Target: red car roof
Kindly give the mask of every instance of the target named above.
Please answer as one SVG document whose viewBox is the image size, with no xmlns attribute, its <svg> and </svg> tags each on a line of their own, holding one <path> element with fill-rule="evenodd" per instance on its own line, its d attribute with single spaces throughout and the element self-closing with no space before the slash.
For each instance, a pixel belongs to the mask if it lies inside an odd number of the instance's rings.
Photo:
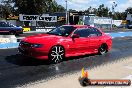
<svg viewBox="0 0 132 88">
<path fill-rule="evenodd" d="M 96 28 L 91 26 L 85 25 L 62 25 L 65 26 L 72 26 L 76 28 Z M 97 28 L 100 32 L 103 32 L 101 29 Z"/>
<path fill-rule="evenodd" d="M 78 28 L 82 28 L 87 27 L 87 28 L 92 26 L 84 25 L 62 25 L 65 26 L 72 26 Z"/>
</svg>

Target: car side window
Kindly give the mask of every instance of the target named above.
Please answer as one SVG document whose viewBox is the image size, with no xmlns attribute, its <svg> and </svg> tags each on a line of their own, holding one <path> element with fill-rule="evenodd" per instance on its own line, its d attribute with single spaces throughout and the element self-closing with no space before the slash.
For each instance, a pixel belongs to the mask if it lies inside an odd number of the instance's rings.
<svg viewBox="0 0 132 88">
<path fill-rule="evenodd" d="M 6 27 L 5 23 L 4 22 L 0 22 L 0 27 Z"/>
<path fill-rule="evenodd" d="M 98 29 L 94 28 L 89 28 L 90 35 L 93 34 L 98 36 L 102 36 L 102 34 Z"/>
<path fill-rule="evenodd" d="M 10 23 L 5 24 L 8 26 L 6 27 L 15 27 Z"/>
<path fill-rule="evenodd" d="M 89 36 L 88 29 L 78 29 L 73 33 L 76 34 L 77 34 L 81 37 L 88 37 Z"/>
<path fill-rule="evenodd" d="M 0 27 L 13 27 L 13 25 L 8 23 L 2 22 L 0 22 Z"/>
</svg>

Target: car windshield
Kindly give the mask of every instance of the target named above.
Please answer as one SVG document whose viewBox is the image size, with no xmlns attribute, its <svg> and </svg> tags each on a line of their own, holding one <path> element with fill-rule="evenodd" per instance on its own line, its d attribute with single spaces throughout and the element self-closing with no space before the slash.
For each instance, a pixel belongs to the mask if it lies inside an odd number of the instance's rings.
<svg viewBox="0 0 132 88">
<path fill-rule="evenodd" d="M 16 27 L 14 25 L 8 22 L 0 22 L 0 27 Z"/>
<path fill-rule="evenodd" d="M 47 33 L 47 34 L 51 34 L 61 36 L 65 36 L 66 37 L 70 35 L 75 29 L 75 27 L 69 26 L 63 26 L 56 28 Z"/>
<path fill-rule="evenodd" d="M 16 26 L 10 23 L 6 23 L 11 27 L 15 27 Z"/>
</svg>

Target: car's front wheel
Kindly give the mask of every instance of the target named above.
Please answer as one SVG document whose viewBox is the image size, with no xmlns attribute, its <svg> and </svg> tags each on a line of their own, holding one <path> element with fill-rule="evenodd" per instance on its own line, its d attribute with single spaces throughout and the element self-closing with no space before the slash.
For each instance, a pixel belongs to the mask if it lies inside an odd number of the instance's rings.
<svg viewBox="0 0 132 88">
<path fill-rule="evenodd" d="M 103 44 L 99 47 L 98 52 L 101 56 L 102 55 L 106 53 L 107 53 L 108 49 L 107 45 L 105 44 Z"/>
<path fill-rule="evenodd" d="M 65 51 L 63 47 L 61 46 L 55 46 L 53 47 L 52 47 L 49 53 L 49 59 L 51 63 L 60 63 L 62 60 L 63 62 L 63 60 L 65 57 Z"/>
</svg>

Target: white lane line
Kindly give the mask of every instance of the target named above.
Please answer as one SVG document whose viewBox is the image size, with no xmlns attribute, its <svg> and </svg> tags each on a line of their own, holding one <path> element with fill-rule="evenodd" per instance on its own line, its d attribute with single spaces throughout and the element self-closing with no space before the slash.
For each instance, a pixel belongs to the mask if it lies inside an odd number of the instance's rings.
<svg viewBox="0 0 132 88">
<path fill-rule="evenodd" d="M 59 67 L 57 66 L 55 68 L 57 72 L 59 69 Z"/>
<path fill-rule="evenodd" d="M 17 46 L 15 47 L 10 47 L 0 48 L 1 50 L 10 49 L 14 49 L 19 47 Z"/>
<path fill-rule="evenodd" d="M 126 33 L 124 32 L 116 32 L 119 33 Z"/>
</svg>

